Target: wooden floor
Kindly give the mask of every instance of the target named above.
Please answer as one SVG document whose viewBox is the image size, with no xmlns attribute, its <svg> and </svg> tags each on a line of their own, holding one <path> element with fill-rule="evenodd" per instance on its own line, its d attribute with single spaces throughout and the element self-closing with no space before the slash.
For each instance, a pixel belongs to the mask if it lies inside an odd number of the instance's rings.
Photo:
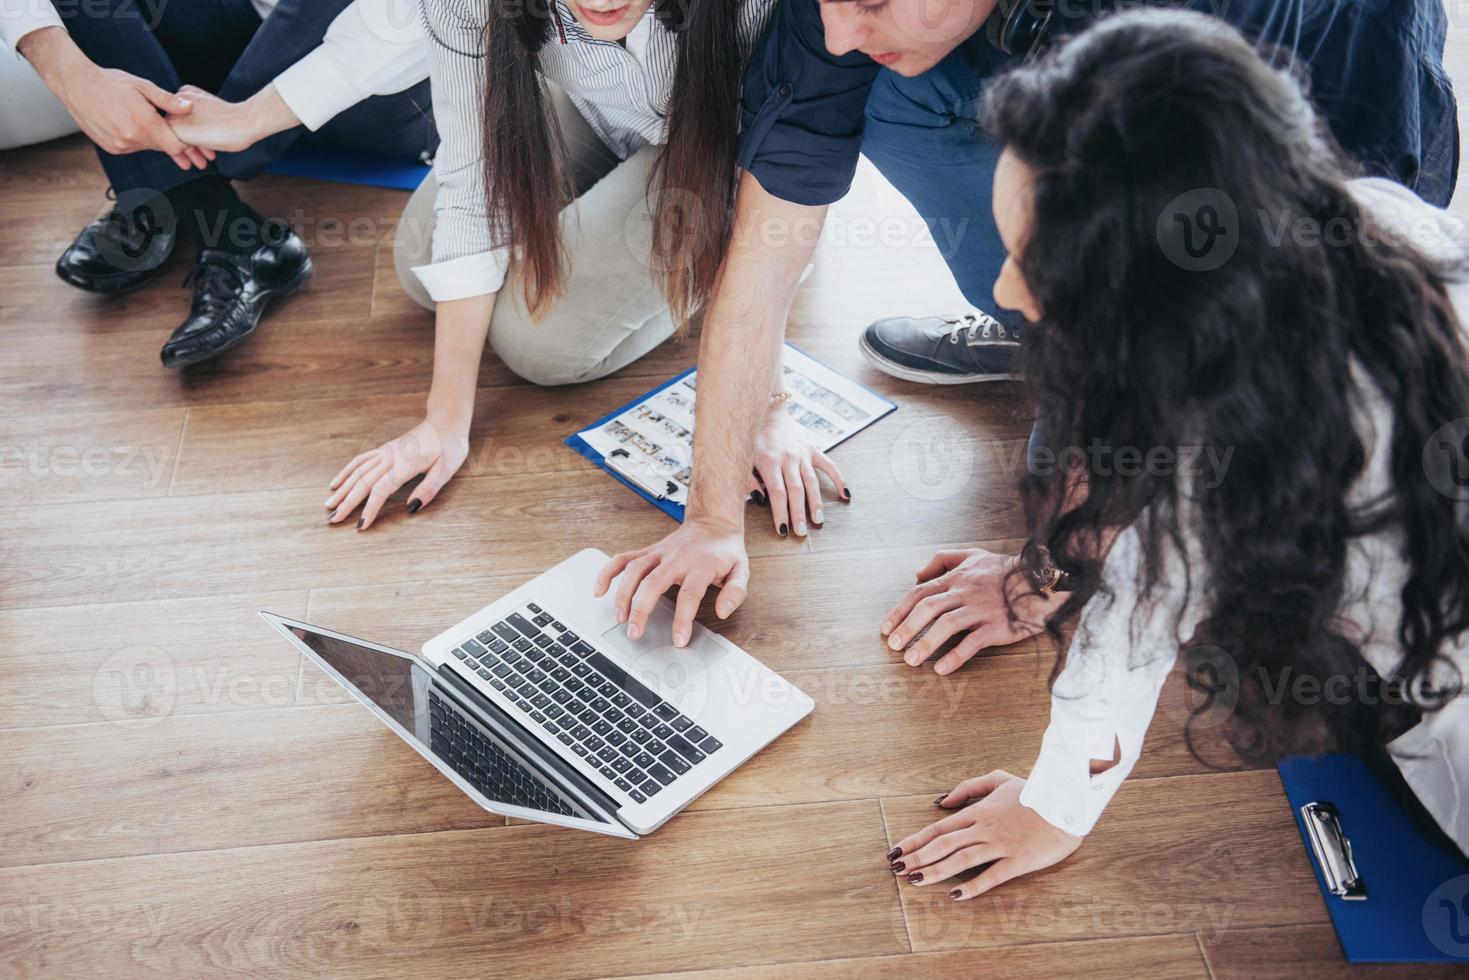
<svg viewBox="0 0 1469 980">
<path fill-rule="evenodd" d="M 790 336 L 804 349 L 897 400 L 901 410 L 836 452 L 856 502 L 828 507 L 828 525 L 807 541 L 778 538 L 756 514 L 749 537 L 755 583 L 748 603 L 721 631 L 816 697 L 814 714 L 649 839 L 636 843 L 495 819 L 476 807 L 276 637 L 255 615 L 261 607 L 410 648 L 567 554 L 591 544 L 612 552 L 650 542 L 672 523 L 560 444 L 564 436 L 694 361 L 693 345 L 670 344 L 613 379 L 558 391 L 527 387 L 487 357 L 471 462 L 430 508 L 410 519 L 399 504 L 369 533 L 324 524 L 326 482 L 347 457 L 396 433 L 420 411 L 430 372 L 432 319 L 400 295 L 386 242 L 405 194 L 279 178 L 260 179 L 247 194 L 263 210 L 304 220 L 318 273 L 310 289 L 273 310 L 257 337 L 202 371 L 165 373 L 156 352 L 185 309 L 184 257 L 155 285 L 108 303 L 58 282 L 50 263 L 102 202 L 103 185 L 87 147 L 76 138 L 0 157 L 0 808 L 0 976 L 111 977 L 318 976 L 343 977 L 612 976 L 1294 977 L 1348 974 L 1274 771 L 1211 772 L 1181 748 L 1182 688 L 1170 682 L 1144 758 L 1100 826 L 1071 861 L 964 905 L 894 881 L 882 856 L 892 842 L 936 817 L 931 799 L 960 779 L 997 767 L 1026 772 L 1045 728 L 1050 650 L 1035 642 L 978 659 L 946 681 L 902 666 L 881 644 L 875 625 L 934 548 L 970 542 L 1012 547 L 1021 527 L 1010 486 L 1029 423 L 1016 386 L 937 388 L 897 383 L 864 366 L 854 343 L 859 327 L 880 314 L 951 309 L 957 295 L 934 250 L 916 241 L 916 217 L 863 222 L 898 205 L 865 169 L 802 294 Z"/>
</svg>

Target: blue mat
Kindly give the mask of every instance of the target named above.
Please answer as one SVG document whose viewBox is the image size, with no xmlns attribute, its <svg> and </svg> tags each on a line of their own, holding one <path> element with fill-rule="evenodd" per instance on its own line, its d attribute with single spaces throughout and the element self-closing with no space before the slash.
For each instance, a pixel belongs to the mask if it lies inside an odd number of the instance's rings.
<svg viewBox="0 0 1469 980">
<path fill-rule="evenodd" d="M 417 188 L 431 168 L 414 157 L 378 157 L 341 149 L 308 146 L 298 142 L 266 170 L 271 173 L 345 183 L 411 191 Z"/>
</svg>

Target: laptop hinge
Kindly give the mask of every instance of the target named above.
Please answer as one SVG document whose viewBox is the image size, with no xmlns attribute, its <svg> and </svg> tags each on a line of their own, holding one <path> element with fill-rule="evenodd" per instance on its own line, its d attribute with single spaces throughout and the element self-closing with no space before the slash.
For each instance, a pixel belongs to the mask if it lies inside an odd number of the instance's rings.
<svg viewBox="0 0 1469 980">
<path fill-rule="evenodd" d="M 473 711 L 485 716 L 498 728 L 515 734 L 517 743 L 552 775 L 582 798 L 583 805 L 589 804 L 613 820 L 623 823 L 618 815 L 619 803 L 564 761 L 526 730 L 526 726 L 487 698 L 445 663 L 436 669 L 436 675 L 447 683 Z"/>
</svg>

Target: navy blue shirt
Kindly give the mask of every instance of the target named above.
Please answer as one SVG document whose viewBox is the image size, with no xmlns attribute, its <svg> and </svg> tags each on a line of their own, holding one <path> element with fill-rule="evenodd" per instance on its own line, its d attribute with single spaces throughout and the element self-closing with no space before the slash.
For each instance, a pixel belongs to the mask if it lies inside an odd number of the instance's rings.
<svg viewBox="0 0 1469 980">
<path fill-rule="evenodd" d="M 1197 0 L 1192 7 L 1208 14 L 1221 5 L 1223 16 L 1273 59 L 1300 57 L 1309 67 L 1312 97 L 1344 149 L 1361 162 L 1367 173 L 1391 177 L 1413 188 L 1430 203 L 1446 204 L 1452 192 L 1458 161 L 1458 134 L 1453 93 L 1441 65 L 1446 20 L 1439 0 L 1231 0 Z M 827 51 L 818 0 L 782 0 L 748 66 L 742 101 L 743 133 L 738 162 L 772 195 L 801 205 L 829 205 L 848 191 L 861 147 L 868 96 L 881 67 L 859 51 L 836 57 Z M 961 57 L 981 73 L 1012 61 L 990 47 L 982 28 L 945 61 Z"/>
</svg>

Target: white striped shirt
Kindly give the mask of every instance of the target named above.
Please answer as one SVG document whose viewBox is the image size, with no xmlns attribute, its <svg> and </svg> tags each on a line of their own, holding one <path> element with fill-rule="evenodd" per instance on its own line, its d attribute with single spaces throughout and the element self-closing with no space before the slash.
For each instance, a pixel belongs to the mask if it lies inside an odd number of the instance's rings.
<svg viewBox="0 0 1469 980">
<path fill-rule="evenodd" d="M 439 302 L 499 291 L 511 257 L 489 226 L 485 196 L 482 152 L 484 64 L 481 34 L 491 3 L 501 0 L 423 0 L 423 14 L 430 36 L 428 42 L 434 114 L 441 141 L 433 168 L 437 184 L 432 264 L 414 269 L 432 298 Z M 562 43 L 555 26 L 538 54 L 542 75 L 562 88 L 606 146 L 624 161 L 644 145 L 665 143 L 666 113 L 672 85 L 678 36 L 658 22 L 652 4 L 622 44 L 591 38 L 561 0 L 555 2 L 566 41 Z M 742 0 L 737 42 L 746 58 L 763 30 L 776 0 Z"/>
</svg>

